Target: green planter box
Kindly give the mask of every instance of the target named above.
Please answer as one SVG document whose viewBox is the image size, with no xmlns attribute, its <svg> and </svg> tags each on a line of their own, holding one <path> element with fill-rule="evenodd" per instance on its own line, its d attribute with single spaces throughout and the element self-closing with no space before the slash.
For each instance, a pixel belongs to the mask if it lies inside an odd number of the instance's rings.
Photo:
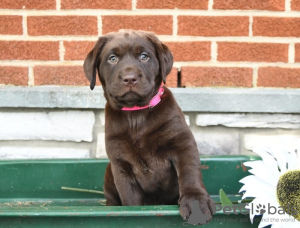
<svg viewBox="0 0 300 228">
<path fill-rule="evenodd" d="M 44 227 L 72 228 L 81 227 L 87 228 L 94 227 L 120 227 L 124 228 L 131 227 L 177 227 L 192 226 L 181 219 L 177 206 L 173 205 L 110 207 L 101 205 L 104 196 L 98 194 L 67 191 L 60 188 L 64 186 L 94 190 L 103 190 L 103 175 L 109 160 L 38 160 L 34 161 L 0 161 L 0 227 Z M 219 202 L 219 189 L 222 188 L 235 202 L 241 198 L 237 191 L 242 187 L 238 180 L 249 174 L 246 168 L 241 164 L 246 161 L 258 159 L 257 157 L 241 156 L 219 156 L 215 157 L 201 157 L 204 182 L 208 191 L 216 202 Z M 249 215 L 245 215 L 245 211 L 235 210 L 228 212 L 220 209 L 209 224 L 201 226 L 205 228 L 220 227 L 236 228 L 247 227 L 258 227 L 258 220 L 253 226 L 249 220 Z"/>
</svg>

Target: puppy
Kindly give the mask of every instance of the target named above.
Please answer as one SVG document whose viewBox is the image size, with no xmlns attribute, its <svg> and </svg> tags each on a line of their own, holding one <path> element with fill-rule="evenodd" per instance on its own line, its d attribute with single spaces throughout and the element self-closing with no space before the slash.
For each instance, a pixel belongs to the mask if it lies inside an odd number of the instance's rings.
<svg viewBox="0 0 300 228">
<path fill-rule="evenodd" d="M 97 72 L 102 85 L 107 103 L 105 109 L 105 133 L 106 151 L 110 161 L 106 169 L 104 189 L 107 205 L 112 206 L 180 204 L 180 213 L 183 219 L 188 219 L 191 213 L 193 201 L 198 200 L 202 212 L 206 215 L 206 222 L 210 221 L 215 210 L 214 204 L 207 192 L 202 181 L 199 156 L 195 140 L 186 122 L 182 112 L 169 89 L 162 84 L 166 82 L 166 77 L 172 69 L 173 59 L 171 52 L 153 33 L 142 31 L 124 30 L 118 32 L 110 33 L 100 37 L 93 48 L 84 61 L 84 71 L 86 76 L 90 81 L 90 88 L 93 89 L 95 85 Z"/>
</svg>

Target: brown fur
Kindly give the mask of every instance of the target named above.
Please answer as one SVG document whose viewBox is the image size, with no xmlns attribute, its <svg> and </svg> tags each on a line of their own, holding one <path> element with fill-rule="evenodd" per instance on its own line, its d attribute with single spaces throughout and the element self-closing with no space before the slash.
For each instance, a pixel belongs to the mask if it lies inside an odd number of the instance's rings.
<svg viewBox="0 0 300 228">
<path fill-rule="evenodd" d="M 172 55 L 167 46 L 161 43 L 154 34 L 141 31 L 123 30 L 116 33 L 111 33 L 100 37 L 94 48 L 88 55 L 84 64 L 85 75 L 90 79 L 92 90 L 95 85 L 97 70 L 107 101 L 105 112 L 105 119 L 106 149 L 110 162 L 106 170 L 104 190 L 108 205 L 140 205 L 179 204 L 182 217 L 186 220 L 191 213 L 192 201 L 197 200 L 203 213 L 208 214 L 209 220 L 214 212 L 214 204 L 203 185 L 200 167 L 199 155 L 194 137 L 186 123 L 182 112 L 169 89 L 165 88 L 161 102 L 153 108 L 135 111 L 121 111 L 122 107 L 144 106 L 148 104 L 152 97 L 156 94 L 161 83 L 171 71 L 173 62 Z M 146 53 L 149 58 L 145 62 L 141 53 Z"/>
</svg>

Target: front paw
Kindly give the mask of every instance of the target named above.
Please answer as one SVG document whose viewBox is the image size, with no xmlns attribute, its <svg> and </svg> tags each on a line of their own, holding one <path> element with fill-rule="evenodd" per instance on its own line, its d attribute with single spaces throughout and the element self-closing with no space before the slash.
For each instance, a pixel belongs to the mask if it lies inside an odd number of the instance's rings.
<svg viewBox="0 0 300 228">
<path fill-rule="evenodd" d="M 190 193 L 182 194 L 182 195 L 179 200 L 180 209 L 180 213 L 183 218 L 183 219 L 188 220 L 189 225 L 190 224 L 203 224 L 207 223 L 212 219 L 212 215 L 215 214 L 216 208 L 214 203 L 210 197 L 209 195 L 201 193 L 195 192 L 194 193 Z"/>
</svg>

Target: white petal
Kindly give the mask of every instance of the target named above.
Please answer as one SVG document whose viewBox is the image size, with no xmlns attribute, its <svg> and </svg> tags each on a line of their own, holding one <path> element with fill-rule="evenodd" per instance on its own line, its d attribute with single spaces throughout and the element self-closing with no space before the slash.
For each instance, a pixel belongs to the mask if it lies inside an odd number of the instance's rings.
<svg viewBox="0 0 300 228">
<path fill-rule="evenodd" d="M 284 225 L 286 224 L 278 223 L 273 223 L 271 227 L 272 228 L 285 228 L 288 227 Z M 288 228 L 290 228 L 289 226 Z"/>
<path fill-rule="evenodd" d="M 268 214 L 265 213 L 263 216 L 259 225 L 258 228 L 260 228 L 268 226 L 272 224 L 272 221 L 271 223 L 268 215 Z"/>
<path fill-rule="evenodd" d="M 265 163 L 267 167 L 265 167 L 269 169 L 267 170 L 274 170 L 278 169 L 277 161 L 276 161 L 274 157 L 265 150 L 261 149 L 257 150 L 252 152 L 254 152 L 258 154 L 262 159 L 264 163 Z"/>
<path fill-rule="evenodd" d="M 299 221 L 295 219 L 295 221 L 294 222 L 290 222 L 288 226 L 290 228 L 299 228 L 300 226 L 300 222 Z"/>
<path fill-rule="evenodd" d="M 247 207 L 246 205 L 246 209 L 249 209 L 249 216 L 252 223 L 253 223 L 253 218 L 256 216 L 261 216 L 257 206 L 261 206 L 259 207 L 261 210 L 264 205 L 265 207 L 266 213 L 264 214 L 263 215 L 262 221 L 264 222 L 261 224 L 265 226 L 269 223 L 267 222 L 272 222 L 271 218 L 275 218 L 275 219 L 279 216 L 276 214 L 274 215 L 270 214 L 270 216 L 267 212 L 268 210 L 268 205 L 271 205 L 278 209 L 279 205 L 276 201 L 276 197 L 272 197 L 267 194 L 265 195 L 260 195 L 262 196 L 255 198 Z M 267 219 L 270 218 L 269 220 Z"/>
<path fill-rule="evenodd" d="M 273 148 L 273 149 L 268 150 L 268 151 L 277 161 L 279 167 L 282 173 L 285 173 L 287 170 L 287 151 Z"/>
<path fill-rule="evenodd" d="M 261 149 L 256 149 L 258 150 L 252 151 L 258 154 L 262 159 L 265 164 L 265 170 L 267 170 L 267 171 L 272 173 L 278 171 L 278 166 L 277 162 L 274 157 L 265 150 Z"/>
<path fill-rule="evenodd" d="M 244 162 L 243 164 L 248 167 L 252 167 L 251 168 L 255 169 L 255 167 L 261 168 L 260 167 L 260 165 L 264 165 L 263 161 L 261 160 L 255 160 L 257 161 L 252 161 Z"/>
<path fill-rule="evenodd" d="M 249 170 L 249 172 L 255 175 L 260 179 L 261 179 L 265 182 L 271 184 L 272 186 L 276 186 L 279 178 L 280 177 L 280 173 L 278 169 L 273 170 L 273 172 L 266 172 L 266 166 L 264 162 L 260 160 L 261 161 L 256 161 L 244 162 L 244 165 L 253 168 Z"/>
<path fill-rule="evenodd" d="M 262 206 L 265 205 L 265 207 L 268 203 L 268 199 L 267 201 L 265 196 L 263 196 L 261 197 L 255 198 L 247 207 L 246 205 L 246 209 L 247 209 L 251 210 L 249 212 L 249 216 L 252 223 L 253 223 L 253 218 L 256 216 L 261 216 L 260 212 L 261 211 L 257 210 L 257 206 L 262 205 Z"/>
<path fill-rule="evenodd" d="M 269 194 L 275 190 L 272 190 L 272 186 L 253 175 L 249 175 L 251 176 L 244 177 L 240 182 L 245 184 L 242 187 L 239 191 L 240 192 L 245 191 L 245 192 L 242 198 L 251 197 L 258 197 L 262 195 Z M 258 186 L 260 187 L 257 187 Z"/>
<path fill-rule="evenodd" d="M 249 217 L 252 224 L 253 224 L 254 217 L 257 215 L 253 213 L 251 213 L 252 203 L 251 203 L 249 204 L 245 207 L 245 208 L 250 210 Z"/>
<path fill-rule="evenodd" d="M 299 160 L 295 151 L 291 151 L 287 153 L 287 155 L 288 169 L 291 170 L 300 169 L 300 167 Z"/>
</svg>

